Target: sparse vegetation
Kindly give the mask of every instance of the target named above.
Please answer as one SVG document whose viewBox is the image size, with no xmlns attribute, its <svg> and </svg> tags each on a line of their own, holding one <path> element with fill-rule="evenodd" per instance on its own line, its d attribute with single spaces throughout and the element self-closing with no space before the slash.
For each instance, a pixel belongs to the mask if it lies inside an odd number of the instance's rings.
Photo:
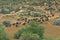
<svg viewBox="0 0 60 40">
<path fill-rule="evenodd" d="M 10 21 L 6 20 L 4 20 L 3 23 L 6 27 L 11 26 Z"/>
<path fill-rule="evenodd" d="M 60 18 L 56 18 L 53 22 L 54 25 L 60 25 Z"/>
<path fill-rule="evenodd" d="M 23 33 L 22 34 L 19 39 L 20 40 L 41 40 L 39 36 L 40 35 L 29 33 L 28 32 L 26 33 L 27 32 Z"/>
<path fill-rule="evenodd" d="M 8 36 L 4 30 L 3 24 L 2 26 L 0 23 L 0 40 L 10 40 Z"/>
<path fill-rule="evenodd" d="M 10 37 L 11 35 L 11 40 L 14 40 L 15 37 L 15 39 L 22 40 L 53 40 L 53 38 L 48 37 L 50 38 L 46 37 L 46 38 L 43 37 L 44 35 L 49 36 L 51 35 L 53 37 L 60 36 L 60 31 L 59 33 L 60 30 L 58 26 L 56 29 L 54 25 L 59 26 L 60 26 L 60 17 L 58 17 L 60 12 L 60 0 L 0 0 L 0 23 L 2 23 L 5 27 L 6 32 L 9 33 Z M 9 40 L 8 37 L 7 35 L 7 38 L 4 30 L 4 28 L 0 28 L 1 34 L 0 32 L 1 35 L 0 40 Z M 14 34 L 14 33 L 17 29 L 18 30 L 16 33 Z M 13 37 L 12 39 L 13 33 L 14 35 L 14 38 Z M 19 31 L 18 29 L 19 27 L 20 28 Z M 56 39 L 59 40 L 60 40 L 60 39 Z M 45 28 L 45 30 L 43 29 Z M 45 31 L 45 33 L 43 32 Z M 10 33 L 11 31 L 12 33 Z M 41 25 L 43 26 L 40 26 Z M 44 25 L 44 28 L 43 27 Z"/>
<path fill-rule="evenodd" d="M 17 8 L 14 9 L 15 12 L 18 12 L 20 10 L 18 6 Z"/>
<path fill-rule="evenodd" d="M 40 36 L 38 37 L 42 39 L 43 38 L 44 28 L 41 26 L 36 25 L 36 23 L 34 21 L 33 23 L 31 22 L 29 26 L 24 27 L 19 30 L 14 34 L 14 38 L 19 39 L 21 37 L 22 33 L 26 32 L 29 33 L 36 34 Z M 28 33 L 28 35 L 29 35 L 29 34 Z"/>
<path fill-rule="evenodd" d="M 0 11 L 0 13 L 5 14 L 9 14 L 11 12 L 9 11 L 11 10 L 7 9 L 2 8 Z"/>
</svg>

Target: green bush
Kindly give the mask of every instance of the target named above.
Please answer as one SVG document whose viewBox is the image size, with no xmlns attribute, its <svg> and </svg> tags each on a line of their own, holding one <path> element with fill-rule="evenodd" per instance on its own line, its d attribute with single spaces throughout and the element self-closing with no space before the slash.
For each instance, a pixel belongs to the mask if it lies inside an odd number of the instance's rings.
<svg viewBox="0 0 60 40">
<path fill-rule="evenodd" d="M 27 26 L 25 26 L 21 28 L 14 34 L 14 38 L 19 39 L 22 33 L 25 32 L 31 33 L 39 35 L 39 36 L 42 40 L 43 37 L 44 29 L 43 27 L 38 25 L 38 24 L 35 23 L 37 22 L 32 22 Z"/>
<path fill-rule="evenodd" d="M 14 9 L 15 12 L 18 12 L 20 10 L 18 6 L 17 8 Z"/>
<path fill-rule="evenodd" d="M 60 37 L 59 37 L 57 38 L 56 39 L 56 40 L 60 40 Z"/>
<path fill-rule="evenodd" d="M 5 31 L 4 30 L 3 24 L 2 26 L 0 23 L 0 40 L 10 40 Z"/>
<path fill-rule="evenodd" d="M 10 10 L 5 8 L 6 9 L 2 8 L 1 11 L 1 13 L 5 14 L 9 14 L 10 12 Z"/>
<path fill-rule="evenodd" d="M 11 26 L 10 21 L 6 20 L 3 21 L 3 26 L 4 24 L 7 28 L 7 26 Z"/>
<path fill-rule="evenodd" d="M 22 33 L 22 34 L 19 39 L 20 40 L 40 40 L 40 39 L 39 35 L 26 32 Z"/>
<path fill-rule="evenodd" d="M 44 37 L 43 40 L 53 40 L 53 38 L 51 37 Z"/>
<path fill-rule="evenodd" d="M 37 27 L 38 23 L 34 21 L 33 21 L 28 24 L 32 27 Z"/>
<path fill-rule="evenodd" d="M 19 13 L 19 17 L 23 16 L 25 15 L 21 13 L 20 15 Z"/>
<path fill-rule="evenodd" d="M 60 18 L 56 18 L 53 22 L 53 26 L 54 25 L 60 26 Z"/>
<path fill-rule="evenodd" d="M 33 2 L 31 5 L 36 6 L 40 6 L 40 3 Z"/>
<path fill-rule="evenodd" d="M 41 15 L 41 13 L 36 13 L 35 12 L 34 17 L 40 17 Z"/>
<path fill-rule="evenodd" d="M 30 12 L 32 11 L 27 11 L 26 16 L 30 16 L 32 14 Z"/>
<path fill-rule="evenodd" d="M 27 9 L 31 11 L 35 10 L 34 9 L 33 7 L 28 7 Z"/>
</svg>

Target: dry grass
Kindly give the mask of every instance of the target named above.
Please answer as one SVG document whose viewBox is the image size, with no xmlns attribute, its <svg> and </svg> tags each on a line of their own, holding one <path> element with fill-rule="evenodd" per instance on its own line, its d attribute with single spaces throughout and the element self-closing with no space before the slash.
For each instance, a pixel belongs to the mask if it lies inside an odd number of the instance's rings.
<svg viewBox="0 0 60 40">
<path fill-rule="evenodd" d="M 44 35 L 54 37 L 52 38 L 56 38 L 60 36 L 60 26 L 56 26 L 52 25 L 52 21 L 54 20 L 54 17 L 55 19 L 57 15 L 58 17 L 59 13 L 58 16 L 56 12 L 55 15 L 56 16 L 49 18 L 51 20 L 49 22 L 41 24 L 39 25 L 43 25 L 45 29 L 45 31 Z M 20 27 L 11 26 L 13 27 L 5 27 L 5 31 L 8 33 L 11 38 L 11 40 L 16 40 L 13 38 L 13 34 L 23 25 L 18 26 Z M 11 21 L 12 23 L 16 21 L 16 18 L 19 18 L 18 15 L 13 16 L 9 15 L 12 17 L 6 17 L 6 15 L 0 14 L 1 18 L 0 16 L 0 22 L 1 22 L 6 19 Z M 15 18 L 12 18 L 13 17 Z"/>
</svg>

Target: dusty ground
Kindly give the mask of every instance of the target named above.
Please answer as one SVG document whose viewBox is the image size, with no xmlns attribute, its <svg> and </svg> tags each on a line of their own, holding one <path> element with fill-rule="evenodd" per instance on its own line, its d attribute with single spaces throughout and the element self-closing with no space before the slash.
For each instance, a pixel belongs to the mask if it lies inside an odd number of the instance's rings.
<svg viewBox="0 0 60 40">
<path fill-rule="evenodd" d="M 54 38 L 60 37 L 60 26 L 58 26 L 52 25 L 52 23 L 53 19 L 57 16 L 57 12 L 54 17 L 51 17 L 49 22 L 41 24 L 40 25 L 44 26 L 45 30 L 45 33 L 43 33 L 47 36 L 50 36 Z M 15 26 L 10 27 L 6 27 L 5 29 L 8 35 L 10 36 L 11 40 L 16 40 L 14 39 L 13 39 L 13 35 L 17 30 L 18 32 L 18 29 L 23 25 L 20 25 L 20 27 L 13 27 Z M 2 16 L 3 16 L 5 15 L 0 15 L 1 16 L 0 18 L 0 22 L 4 20 L 5 19 L 7 18 L 2 18 Z M 16 20 L 11 20 L 13 22 Z M 17 17 L 16 15 L 15 17 Z"/>
<path fill-rule="evenodd" d="M 52 25 L 51 21 L 52 23 L 52 20 L 51 20 L 46 24 L 40 24 L 44 26 L 45 30 L 45 34 L 46 36 L 50 36 L 54 38 L 56 38 L 60 36 L 60 26 L 56 26 Z M 9 34 L 12 39 L 13 40 L 13 34 L 20 28 L 18 27 L 12 27 L 14 26 L 6 28 L 5 29 L 8 34 Z M 50 18 L 53 19 L 55 17 Z"/>
</svg>

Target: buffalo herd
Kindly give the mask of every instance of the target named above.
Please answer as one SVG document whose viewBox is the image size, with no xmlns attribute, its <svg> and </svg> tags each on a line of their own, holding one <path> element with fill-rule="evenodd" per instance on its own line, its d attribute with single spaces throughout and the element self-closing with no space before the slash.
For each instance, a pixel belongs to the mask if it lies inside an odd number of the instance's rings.
<svg viewBox="0 0 60 40">
<path fill-rule="evenodd" d="M 35 21 L 39 23 L 42 23 L 46 21 L 49 21 L 50 16 L 43 15 L 40 17 L 29 17 L 31 18 L 27 17 L 23 17 L 17 18 L 16 22 L 17 21 L 18 22 L 11 23 L 10 21 L 10 28 L 13 24 L 13 26 L 19 27 L 20 24 L 25 25 L 28 23 L 32 22 L 30 21 Z M 8 24 L 8 26 L 9 26 L 9 25 Z"/>
</svg>

